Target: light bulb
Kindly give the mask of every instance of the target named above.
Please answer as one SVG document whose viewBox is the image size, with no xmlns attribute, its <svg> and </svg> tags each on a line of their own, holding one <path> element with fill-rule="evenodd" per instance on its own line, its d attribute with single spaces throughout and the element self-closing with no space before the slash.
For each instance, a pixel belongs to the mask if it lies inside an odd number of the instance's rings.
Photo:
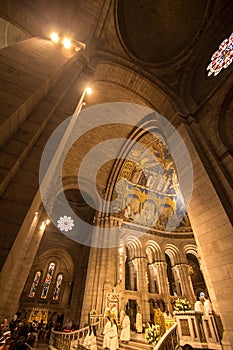
<svg viewBox="0 0 233 350">
<path fill-rule="evenodd" d="M 43 221 L 40 227 L 41 230 L 45 230 L 44 229 L 46 225 L 44 221 Z"/>
<path fill-rule="evenodd" d="M 72 44 L 70 39 L 68 38 L 64 38 L 63 41 L 63 45 L 66 49 L 70 49 Z"/>
<path fill-rule="evenodd" d="M 58 43 L 59 39 L 59 37 L 57 33 L 53 32 L 50 37 L 50 38 L 54 43 Z"/>
<path fill-rule="evenodd" d="M 86 93 L 89 94 L 93 93 L 92 92 L 92 88 L 91 87 L 87 87 L 86 89 Z"/>
</svg>

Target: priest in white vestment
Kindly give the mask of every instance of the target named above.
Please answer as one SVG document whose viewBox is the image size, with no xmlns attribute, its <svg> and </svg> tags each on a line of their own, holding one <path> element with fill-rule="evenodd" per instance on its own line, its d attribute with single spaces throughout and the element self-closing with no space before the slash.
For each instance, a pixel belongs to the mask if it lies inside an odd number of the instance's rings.
<svg viewBox="0 0 233 350">
<path fill-rule="evenodd" d="M 107 317 L 107 321 L 104 328 L 103 335 L 104 333 L 103 348 L 106 349 L 110 349 L 110 334 L 112 326 L 111 322 L 110 317 Z"/>
<path fill-rule="evenodd" d="M 142 333 L 142 315 L 140 311 L 138 311 L 136 315 L 136 329 L 137 333 Z"/>
<path fill-rule="evenodd" d="M 119 348 L 118 337 L 118 330 L 117 326 L 116 321 L 115 319 L 112 319 L 111 323 L 110 340 L 110 350 L 117 350 Z"/>
<path fill-rule="evenodd" d="M 130 339 L 130 320 L 128 315 L 126 313 L 125 315 L 122 322 L 122 328 L 121 332 L 120 339 L 122 342 L 128 342 Z"/>
</svg>

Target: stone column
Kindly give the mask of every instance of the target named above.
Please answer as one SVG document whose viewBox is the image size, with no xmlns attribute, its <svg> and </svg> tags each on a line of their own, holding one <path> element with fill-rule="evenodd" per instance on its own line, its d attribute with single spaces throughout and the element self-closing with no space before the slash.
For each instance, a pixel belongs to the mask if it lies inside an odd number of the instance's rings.
<svg viewBox="0 0 233 350">
<path fill-rule="evenodd" d="M 176 270 L 178 277 L 179 275 L 179 280 L 181 285 L 182 291 L 182 295 L 184 295 L 192 305 L 195 301 L 195 296 L 191 280 L 189 274 L 189 266 L 186 264 L 178 264 L 180 265 L 175 265 Z"/>
<path fill-rule="evenodd" d="M 176 265 L 172 267 L 172 272 L 174 277 L 176 288 L 176 292 L 178 296 L 182 296 L 184 293 L 182 288 L 182 284 L 180 276 L 180 272 L 178 268 L 178 265 Z"/>
<path fill-rule="evenodd" d="M 42 209 L 36 215 L 32 208 L 39 208 L 37 206 L 40 202 L 40 194 L 34 198 L 34 205 L 28 213 L 24 222 L 5 263 L 0 276 L 1 293 L 0 294 L 0 317 L 11 319 L 18 309 L 18 304 L 20 296 L 22 292 L 32 265 L 46 226 L 46 222 L 47 216 Z M 25 231 L 25 226 L 30 228 Z"/>
<path fill-rule="evenodd" d="M 81 327 L 88 321 L 88 313 L 94 308 L 98 314 L 103 314 L 106 306 L 106 296 L 108 292 L 112 292 L 117 284 L 117 279 L 118 247 L 111 248 L 111 243 L 109 248 L 92 248 L 90 254 L 85 289 L 83 305 L 81 321 Z M 106 217 L 104 218 L 98 218 L 96 222 L 97 226 L 94 228 L 95 232 L 94 236 L 97 241 L 100 245 L 100 239 L 103 246 L 107 247 L 108 243 L 111 238 L 111 228 L 114 224 L 114 220 L 110 220 Z"/>
<path fill-rule="evenodd" d="M 118 253 L 117 264 L 118 268 L 117 269 L 117 284 L 121 290 L 125 290 L 125 267 L 126 257 L 125 248 L 122 246 L 121 245 L 118 249 Z"/>
<path fill-rule="evenodd" d="M 55 111 L 68 101 L 71 108 L 77 103 L 77 83 L 80 72 L 85 64 L 84 62 L 78 66 L 75 52 L 65 58 L 60 48 L 54 46 L 47 40 L 34 37 L 6 48 L 2 52 L 2 63 L 12 70 L 12 66 L 9 62 L 20 54 L 21 60 L 17 61 L 17 65 L 14 69 L 14 77 L 5 73 L 6 87 L 9 83 L 17 89 L 17 99 L 13 101 L 11 92 L 3 85 L 4 99 L 9 105 L 0 126 L 0 144 L 2 151 L 2 174 L 0 184 L 0 204 L 1 208 L 0 215 L 0 242 L 3 234 L 4 240 L 4 246 L 2 246 L 1 259 L 2 268 L 0 276 L 1 291 L 0 296 L 0 317 L 12 317 L 17 311 L 20 297 L 32 265 L 43 234 L 43 220 L 35 226 L 34 216 L 36 212 L 40 212 L 41 198 L 38 181 L 38 174 L 42 152 L 50 133 L 68 116 L 61 117 L 56 115 Z M 71 103 L 72 93 L 76 95 Z M 11 234 L 7 237 L 6 232 Z"/>
<path fill-rule="evenodd" d="M 232 193 L 232 189 L 230 190 L 223 172 L 222 171 L 218 161 L 212 153 L 207 141 L 200 132 L 198 123 L 190 117 L 189 123 L 192 125 L 184 124 L 177 115 L 173 123 L 177 123 L 177 129 L 188 149 L 192 162 L 194 176 L 193 177 L 193 190 L 188 212 L 197 245 L 198 254 L 201 260 L 203 273 L 214 309 L 220 315 L 223 325 L 224 330 L 222 343 L 224 350 L 229 350 L 233 348 L 233 286 L 233 274 L 231 273 L 233 264 L 233 233 L 232 224 L 229 214 L 225 208 L 230 208 L 229 203 L 229 193 Z M 182 192 L 184 184 L 182 180 L 187 170 L 184 166 L 179 178 Z M 225 189 L 229 189 L 227 198 Z M 169 135 L 168 140 L 174 136 Z M 191 174 L 186 174 L 187 179 Z"/>
<path fill-rule="evenodd" d="M 134 258 L 133 261 L 134 263 L 137 267 L 138 275 L 137 273 L 138 281 L 138 290 L 141 294 L 141 296 L 142 306 L 141 304 L 142 310 L 143 322 L 146 322 L 146 320 L 150 319 L 150 313 L 148 299 L 147 279 L 146 277 L 147 263 L 147 258 L 145 257 L 137 257 L 139 258 Z"/>
<path fill-rule="evenodd" d="M 163 295 L 166 306 L 167 307 L 169 312 L 173 311 L 170 303 L 170 296 L 169 285 L 167 275 L 167 263 L 164 261 L 156 261 L 158 262 L 154 262 L 154 266 L 156 267 L 158 278 L 157 277 L 159 292 L 159 294 Z"/>
<path fill-rule="evenodd" d="M 93 308 L 99 313 L 104 312 L 103 307 L 104 302 L 103 297 L 105 289 L 107 289 L 107 283 L 106 276 L 108 260 L 108 249 L 100 248 L 95 248 L 95 242 L 93 242 L 93 247 L 91 247 L 88 266 L 83 303 L 80 326 L 84 326 L 88 321 L 88 314 Z M 106 228 L 107 225 L 106 220 L 104 220 L 97 218 L 96 222 L 97 226 L 92 229 L 94 230 L 93 239 L 97 240 L 98 239 L 102 240 L 104 238 L 102 234 L 102 228 Z"/>
<path fill-rule="evenodd" d="M 135 262 L 131 261 L 128 262 L 129 266 L 129 284 L 130 284 L 129 286 L 130 290 L 135 290 L 135 275 L 136 277 L 136 282 L 137 280 L 136 287 L 137 289 L 138 287 L 138 280 L 137 267 L 135 266 Z"/>
<path fill-rule="evenodd" d="M 152 293 L 156 293 L 155 289 L 155 285 L 154 282 L 156 278 L 155 275 L 155 271 L 153 270 L 157 268 L 152 265 L 154 264 L 149 264 L 148 267 L 148 276 L 149 280 L 150 292 Z"/>
</svg>

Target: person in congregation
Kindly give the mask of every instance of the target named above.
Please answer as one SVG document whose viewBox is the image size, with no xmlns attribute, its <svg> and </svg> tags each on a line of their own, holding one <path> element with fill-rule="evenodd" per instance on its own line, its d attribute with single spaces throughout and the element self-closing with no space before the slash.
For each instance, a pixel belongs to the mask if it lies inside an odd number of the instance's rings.
<svg viewBox="0 0 233 350">
<path fill-rule="evenodd" d="M 111 322 L 110 339 L 110 344 L 109 342 L 110 350 L 117 350 L 119 348 L 118 337 L 118 329 L 117 324 L 115 319 L 112 319 Z"/>
<path fill-rule="evenodd" d="M 7 332 L 9 329 L 9 323 L 7 319 L 4 319 L 3 323 L 1 325 L 1 329 L 3 333 Z"/>
<path fill-rule="evenodd" d="M 124 312 L 124 317 L 122 323 L 122 328 L 120 338 L 121 341 L 124 342 L 128 343 L 130 339 L 130 321 L 129 316 L 125 313 Z"/>
<path fill-rule="evenodd" d="M 104 333 L 103 348 L 106 349 L 110 349 L 110 334 L 112 326 L 110 317 L 108 315 L 107 318 L 106 316 L 107 320 L 107 321 L 104 327 L 103 335 Z"/>
</svg>

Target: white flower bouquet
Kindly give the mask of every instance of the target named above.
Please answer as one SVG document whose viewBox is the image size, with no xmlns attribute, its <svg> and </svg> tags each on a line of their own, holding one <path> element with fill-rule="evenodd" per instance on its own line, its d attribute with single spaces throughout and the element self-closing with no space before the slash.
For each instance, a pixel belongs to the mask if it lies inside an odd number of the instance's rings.
<svg viewBox="0 0 233 350">
<path fill-rule="evenodd" d="M 149 344 L 156 344 L 159 340 L 161 337 L 161 332 L 160 325 L 156 324 L 157 325 L 151 324 L 153 325 L 148 324 L 145 330 L 145 341 Z"/>
</svg>

